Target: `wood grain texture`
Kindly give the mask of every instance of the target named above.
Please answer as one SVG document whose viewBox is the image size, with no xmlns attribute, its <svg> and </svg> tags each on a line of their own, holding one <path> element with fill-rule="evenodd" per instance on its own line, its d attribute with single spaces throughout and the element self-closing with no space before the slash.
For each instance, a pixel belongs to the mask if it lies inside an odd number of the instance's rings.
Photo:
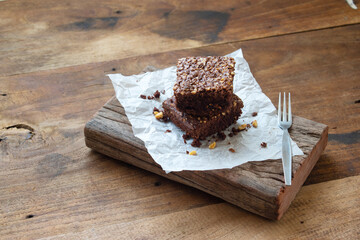
<svg viewBox="0 0 360 240">
<path fill-rule="evenodd" d="M 298 145 L 305 154 L 301 156 L 294 156 L 293 161 L 293 178 L 291 186 L 285 186 L 281 159 L 246 163 L 231 169 L 208 171 L 183 171 L 166 174 L 159 165 L 155 163 L 145 148 L 144 143 L 133 135 L 131 126 L 120 103 L 113 96 L 85 126 L 85 141 L 87 146 L 101 153 L 168 178 L 199 189 L 225 200 L 256 214 L 272 219 L 280 219 L 287 209 L 304 182 L 325 148 L 327 142 L 328 126 L 298 117 L 294 117 L 292 127 L 289 132 L 291 137 Z"/>
<path fill-rule="evenodd" d="M 330 239 L 338 240 L 347 239 L 359 239 L 360 232 L 357 227 L 360 223 L 359 207 L 360 203 L 359 194 L 360 175 L 343 179 L 303 187 L 287 213 L 281 221 L 269 221 L 247 213 L 239 208 L 225 203 L 219 203 L 201 207 L 138 220 L 125 223 L 114 222 L 108 225 L 96 226 L 87 230 L 56 235 L 56 239 L 101 238 L 107 239 L 111 238 L 128 239 L 228 239 L 232 240 L 247 239 Z"/>
<path fill-rule="evenodd" d="M 15 74 L 45 70 L 88 63 L 114 60 L 123 58 L 196 47 L 214 44 L 261 38 L 278 35 L 313 30 L 358 23 L 360 22 L 360 13 L 350 8 L 345 1 L 334 0 L 324 1 L 320 0 L 270 1 L 257 0 L 253 1 L 220 1 L 212 0 L 205 3 L 195 1 L 153 0 L 132 1 L 128 0 L 119 2 L 114 0 L 98 1 L 82 1 L 62 0 L 36 1 L 23 0 L 0 2 L 0 14 L 1 18 L 0 27 L 0 76 L 7 76 Z"/>
<path fill-rule="evenodd" d="M 138 226 L 148 225 L 150 234 L 157 229 L 151 227 L 158 220 L 171 222 L 153 234 L 169 231 L 180 236 L 201 233 L 205 235 L 218 233 L 225 238 L 239 239 L 242 235 L 263 238 L 332 238 L 336 239 L 357 238 L 357 232 L 359 205 L 356 199 L 359 182 L 357 177 L 360 172 L 360 143 L 358 134 L 360 123 L 360 80 L 360 59 L 358 34 L 360 25 L 343 27 L 244 42 L 237 42 L 110 61 L 0 78 L 0 192 L 0 234 L 4 239 L 70 236 L 109 236 L 111 228 L 116 233 L 128 232 L 127 236 L 139 232 Z M 86 122 L 114 93 L 110 82 L 103 73 L 120 72 L 127 74 L 137 74 L 150 65 L 161 68 L 173 65 L 179 57 L 190 55 L 219 55 L 228 53 L 242 47 L 244 54 L 256 79 L 273 102 L 277 101 L 278 91 L 292 91 L 294 114 L 329 125 L 329 140 L 327 148 L 308 178 L 306 183 L 282 220 L 274 224 L 227 204 L 222 204 L 223 201 L 202 192 L 90 151 L 84 144 L 83 128 Z M 205 209 L 204 218 L 199 219 L 200 209 Z M 6 128 L 14 125 L 26 128 Z M 325 183 L 333 179 L 342 179 Z M 199 223 L 193 229 L 194 222 Z"/>
</svg>

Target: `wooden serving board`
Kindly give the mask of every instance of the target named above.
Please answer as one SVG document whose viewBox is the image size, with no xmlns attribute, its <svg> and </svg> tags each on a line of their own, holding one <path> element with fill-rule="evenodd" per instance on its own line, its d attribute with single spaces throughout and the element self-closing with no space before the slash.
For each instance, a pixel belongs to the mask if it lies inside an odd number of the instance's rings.
<svg viewBox="0 0 360 240">
<path fill-rule="evenodd" d="M 85 137 L 86 145 L 96 151 L 111 157 L 144 169 L 173 180 L 196 188 L 223 199 L 235 205 L 254 213 L 270 219 L 280 219 L 286 211 L 298 192 L 326 146 L 328 137 L 328 129 L 326 125 L 296 116 L 293 117 L 293 125 L 289 132 L 292 138 L 303 151 L 305 155 L 293 157 L 292 186 L 285 186 L 281 159 L 256 162 L 249 162 L 231 169 L 204 171 L 190 171 L 172 172 L 167 175 L 148 153 L 142 141 L 133 135 L 131 125 L 126 116 L 123 108 L 114 96 L 105 104 L 85 126 Z"/>
</svg>

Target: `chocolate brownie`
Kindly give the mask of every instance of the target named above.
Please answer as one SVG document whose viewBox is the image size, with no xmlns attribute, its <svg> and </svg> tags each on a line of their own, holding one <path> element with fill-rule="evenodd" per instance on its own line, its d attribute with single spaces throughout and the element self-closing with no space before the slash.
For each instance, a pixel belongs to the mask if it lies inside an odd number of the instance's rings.
<svg viewBox="0 0 360 240">
<path fill-rule="evenodd" d="M 181 129 L 188 135 L 195 139 L 202 139 L 208 136 L 218 132 L 222 131 L 235 122 L 242 113 L 241 108 L 243 107 L 243 103 L 241 99 L 234 94 L 233 93 L 231 103 L 227 107 L 223 108 L 221 113 L 215 114 L 210 112 L 207 117 L 201 117 L 195 116 L 182 112 L 176 108 L 176 100 L 174 96 L 164 101 L 163 104 L 164 113 L 169 117 L 171 121 Z"/>
<path fill-rule="evenodd" d="M 232 101 L 234 71 L 235 62 L 233 58 L 229 57 L 189 57 L 179 59 L 177 65 L 177 80 L 173 88 L 176 101 L 176 107 L 180 110 L 193 115 L 202 116 L 208 115 L 208 109 L 210 104 L 225 107 Z"/>
</svg>

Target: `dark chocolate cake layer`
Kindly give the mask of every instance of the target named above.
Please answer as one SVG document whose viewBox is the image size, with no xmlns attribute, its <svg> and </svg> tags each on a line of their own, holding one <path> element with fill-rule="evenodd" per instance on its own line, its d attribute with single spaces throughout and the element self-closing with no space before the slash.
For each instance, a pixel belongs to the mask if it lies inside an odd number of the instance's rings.
<svg viewBox="0 0 360 240">
<path fill-rule="evenodd" d="M 208 117 L 200 117 L 191 115 L 183 112 L 176 108 L 176 100 L 174 96 L 168 99 L 163 102 L 163 107 L 165 115 L 169 117 L 171 121 L 190 136 L 195 139 L 202 139 L 213 134 L 223 131 L 225 129 L 237 120 L 242 113 L 241 108 L 243 107 L 243 103 L 241 99 L 233 93 L 230 104 L 227 107 L 222 109 L 221 113 L 214 114 L 213 112 L 208 113 Z"/>
</svg>

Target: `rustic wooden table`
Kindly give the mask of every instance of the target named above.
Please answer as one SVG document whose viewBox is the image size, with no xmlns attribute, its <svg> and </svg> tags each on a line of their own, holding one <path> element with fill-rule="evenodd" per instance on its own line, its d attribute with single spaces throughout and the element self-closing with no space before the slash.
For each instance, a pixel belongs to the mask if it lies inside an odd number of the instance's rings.
<svg viewBox="0 0 360 240">
<path fill-rule="evenodd" d="M 0 231 L 0 239 L 72 238 L 169 239 L 175 238 L 202 239 L 275 239 L 355 239 L 360 237 L 360 80 L 360 10 L 352 10 L 345 0 L 313 1 L 210 1 L 206 2 L 186 1 L 70 1 L 43 1 L 0 1 Z M 154 174 L 96 153 L 85 146 L 83 130 L 86 122 L 115 93 L 106 73 L 136 74 L 149 67 L 163 68 L 175 64 L 178 57 L 190 55 L 223 55 L 241 47 L 255 77 L 265 93 L 276 103 L 278 91 L 291 91 L 293 98 L 293 114 L 329 125 L 329 141 L 326 149 L 287 212 L 280 221 L 270 221 L 241 209 L 200 191 L 166 179 Z"/>
</svg>

